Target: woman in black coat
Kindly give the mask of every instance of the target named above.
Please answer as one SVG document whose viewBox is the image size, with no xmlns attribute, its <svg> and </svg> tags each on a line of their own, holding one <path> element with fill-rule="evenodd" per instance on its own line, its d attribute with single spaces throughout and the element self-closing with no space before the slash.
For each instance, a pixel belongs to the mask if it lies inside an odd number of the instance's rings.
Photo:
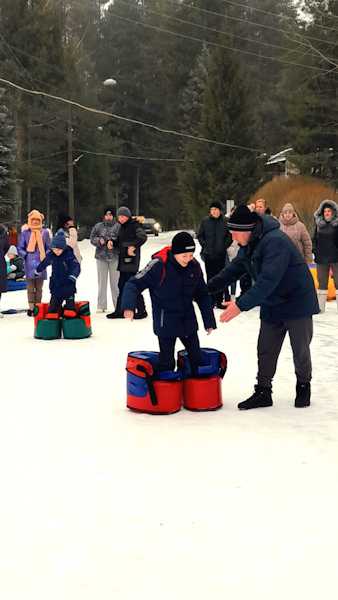
<svg viewBox="0 0 338 600">
<path fill-rule="evenodd" d="M 118 249 L 119 254 L 118 269 L 120 274 L 118 286 L 119 288 L 119 295 L 115 311 L 107 315 L 107 319 L 123 318 L 121 307 L 122 294 L 125 285 L 130 278 L 137 273 L 140 263 L 140 249 L 147 239 L 147 235 L 140 223 L 133 219 L 130 208 L 121 206 L 117 213 L 117 219 L 120 225 L 117 240 L 113 243 Z M 137 300 L 137 311 L 135 315 L 135 319 L 141 319 L 147 317 L 143 296 L 140 293 Z"/>
<path fill-rule="evenodd" d="M 9 241 L 7 230 L 4 226 L 0 224 L 0 300 L 1 298 L 1 294 L 7 290 L 7 273 L 5 257 L 10 246 Z M 0 311 L 0 317 L 4 316 Z"/>
<path fill-rule="evenodd" d="M 319 285 L 318 294 L 318 299 L 321 313 L 325 311 L 325 307 L 327 296 L 329 273 L 331 269 L 336 289 L 338 291 L 338 204 L 331 200 L 324 200 L 320 205 L 314 215 L 315 221 L 315 229 L 313 241 L 313 250 L 317 267 L 317 273 Z M 338 293 L 337 294 L 337 307 L 338 305 Z"/>
</svg>

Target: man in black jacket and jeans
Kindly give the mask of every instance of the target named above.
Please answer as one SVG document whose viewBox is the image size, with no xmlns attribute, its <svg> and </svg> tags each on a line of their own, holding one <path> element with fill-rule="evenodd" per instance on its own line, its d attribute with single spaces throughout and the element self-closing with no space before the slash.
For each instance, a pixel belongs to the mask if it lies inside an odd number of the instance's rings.
<svg viewBox="0 0 338 600">
<path fill-rule="evenodd" d="M 232 241 L 231 235 L 227 228 L 223 213 L 223 207 L 221 203 L 217 201 L 213 201 L 209 207 L 209 216 L 203 219 L 197 237 L 202 249 L 201 256 L 205 263 L 206 274 L 208 282 L 213 277 L 219 273 L 225 267 L 227 260 L 227 248 L 231 245 Z M 214 303 L 218 308 L 222 308 L 223 296 L 226 301 L 230 299 L 228 289 L 224 287 L 224 290 L 217 291 L 213 296 Z"/>
<path fill-rule="evenodd" d="M 140 260 L 140 248 L 147 241 L 147 236 L 142 226 L 136 220 L 132 219 L 132 215 L 129 208 L 123 206 L 118 209 L 117 216 L 120 227 L 115 245 L 118 249 L 119 254 L 118 265 L 118 271 L 120 272 L 119 283 L 119 295 L 116 308 L 114 312 L 107 315 L 107 319 L 123 318 L 121 307 L 122 294 L 124 287 L 128 280 L 136 274 L 139 268 Z M 143 296 L 140 293 L 137 300 L 137 311 L 135 315 L 135 319 L 141 319 L 147 317 Z"/>
<path fill-rule="evenodd" d="M 304 259 L 290 238 L 280 230 L 279 222 L 274 218 L 251 213 L 247 207 L 242 205 L 235 210 L 227 224 L 233 238 L 241 247 L 237 256 L 230 265 L 209 282 L 209 290 L 213 292 L 237 280 L 246 272 L 250 274 L 254 282 L 253 286 L 237 301 L 227 303 L 227 307 L 220 317 L 220 322 L 229 322 L 243 311 L 247 311 L 257 306 L 261 307 L 261 324 L 258 342 L 258 365 L 257 384 L 253 395 L 237 406 L 241 410 L 272 406 L 272 381 L 276 371 L 278 359 L 286 334 L 289 334 L 297 380 L 295 406 L 300 407 L 310 406 L 310 384 L 312 373 L 310 346 L 313 332 L 312 315 L 320 312 L 312 276 Z"/>
</svg>

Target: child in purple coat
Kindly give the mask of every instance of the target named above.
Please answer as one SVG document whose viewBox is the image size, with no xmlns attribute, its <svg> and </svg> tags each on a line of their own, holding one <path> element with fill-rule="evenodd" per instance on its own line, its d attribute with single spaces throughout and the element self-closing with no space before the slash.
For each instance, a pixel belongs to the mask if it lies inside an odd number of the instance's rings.
<svg viewBox="0 0 338 600">
<path fill-rule="evenodd" d="M 20 256 L 25 260 L 25 271 L 27 283 L 27 291 L 29 308 L 27 312 L 28 316 L 32 316 L 34 305 L 41 302 L 42 298 L 43 283 L 47 278 L 46 270 L 42 271 L 39 275 L 35 274 L 37 266 L 43 261 L 50 246 L 50 236 L 48 230 L 42 226 L 44 217 L 38 210 L 33 210 L 29 213 L 27 224 L 23 226 L 18 249 Z"/>
</svg>

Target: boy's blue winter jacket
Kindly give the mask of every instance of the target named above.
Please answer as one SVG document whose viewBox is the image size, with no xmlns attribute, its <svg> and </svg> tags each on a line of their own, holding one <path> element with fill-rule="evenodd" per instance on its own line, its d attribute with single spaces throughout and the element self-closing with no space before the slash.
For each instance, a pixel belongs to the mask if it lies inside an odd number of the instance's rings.
<svg viewBox="0 0 338 600">
<path fill-rule="evenodd" d="M 278 322 L 290 319 L 308 318 L 319 312 L 317 297 L 312 276 L 304 259 L 292 240 L 280 230 L 279 222 L 271 217 L 262 217 L 254 230 L 249 244 L 241 248 L 235 260 L 208 282 L 209 291 L 214 292 L 227 286 L 239 279 L 245 273 L 249 273 L 254 282 L 253 286 L 236 302 L 241 311 L 247 311 L 256 306 L 261 306 L 261 319 L 270 322 Z"/>
<path fill-rule="evenodd" d="M 210 297 L 199 263 L 194 259 L 185 267 L 181 267 L 174 258 L 168 246 L 153 256 L 153 260 L 143 270 L 130 279 L 125 285 L 122 298 L 122 311 L 135 309 L 137 302 L 137 295 L 148 287 L 152 302 L 154 334 L 161 337 L 184 337 L 189 336 L 199 330 L 193 304 L 194 299 L 197 303 L 201 312 L 205 329 L 211 328 L 215 329 L 216 325 Z"/>
<path fill-rule="evenodd" d="M 47 254 L 45 258 L 38 266 L 36 270 L 39 273 L 51 265 L 52 267 L 52 272 L 50 280 L 50 287 L 51 295 L 59 299 L 65 299 L 73 296 L 76 292 L 75 282 L 80 273 L 80 265 L 74 255 L 73 249 L 68 245 L 59 257 L 51 249 Z"/>
</svg>

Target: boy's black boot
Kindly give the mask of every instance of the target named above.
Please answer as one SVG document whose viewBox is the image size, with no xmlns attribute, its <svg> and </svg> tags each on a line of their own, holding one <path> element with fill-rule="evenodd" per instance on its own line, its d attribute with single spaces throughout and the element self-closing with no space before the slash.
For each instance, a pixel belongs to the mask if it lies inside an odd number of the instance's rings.
<svg viewBox="0 0 338 600">
<path fill-rule="evenodd" d="M 253 395 L 246 400 L 238 404 L 238 410 L 247 410 L 262 407 L 269 407 L 273 405 L 272 396 L 272 391 L 271 387 L 264 387 L 259 385 L 255 385 L 255 391 Z"/>
<path fill-rule="evenodd" d="M 311 388 L 310 382 L 305 383 L 301 383 L 297 382 L 296 386 L 296 390 L 295 407 L 300 408 L 310 406 Z"/>
</svg>

